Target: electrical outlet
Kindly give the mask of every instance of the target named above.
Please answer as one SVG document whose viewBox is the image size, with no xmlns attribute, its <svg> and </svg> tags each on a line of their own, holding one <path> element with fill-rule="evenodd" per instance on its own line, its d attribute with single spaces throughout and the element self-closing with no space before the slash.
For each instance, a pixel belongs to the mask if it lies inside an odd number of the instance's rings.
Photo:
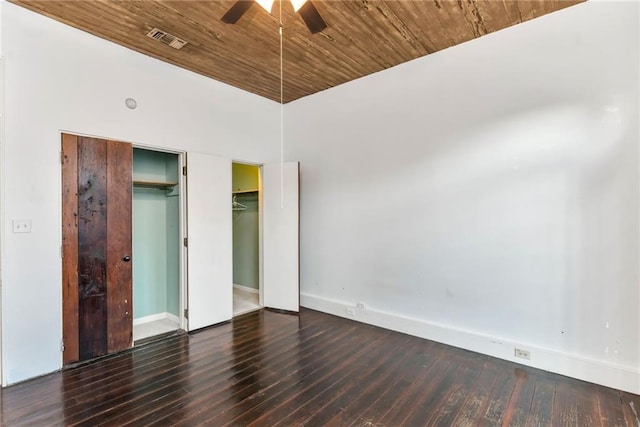
<svg viewBox="0 0 640 427">
<path fill-rule="evenodd" d="M 514 356 L 516 357 L 525 359 L 530 360 L 530 352 L 526 350 L 517 348 L 514 348 Z"/>
<path fill-rule="evenodd" d="M 348 316 L 355 317 L 355 309 L 350 307 L 349 307 L 347 308 L 346 309 L 346 313 Z"/>
<path fill-rule="evenodd" d="M 13 220 L 13 233 L 30 233 L 31 231 L 31 221 L 29 220 Z"/>
<path fill-rule="evenodd" d="M 363 302 L 358 302 L 356 306 L 356 308 L 362 311 L 365 311 L 366 309 L 365 303 Z"/>
</svg>

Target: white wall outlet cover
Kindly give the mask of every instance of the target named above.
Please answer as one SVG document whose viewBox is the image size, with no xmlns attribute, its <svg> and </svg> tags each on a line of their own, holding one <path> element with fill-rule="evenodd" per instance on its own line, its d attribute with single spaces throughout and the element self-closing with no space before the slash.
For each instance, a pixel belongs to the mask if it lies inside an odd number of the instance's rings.
<svg viewBox="0 0 640 427">
<path fill-rule="evenodd" d="M 31 220 L 14 220 L 13 219 L 12 224 L 13 233 L 30 233 L 31 231 Z"/>
<path fill-rule="evenodd" d="M 522 349 L 518 348 L 514 348 L 514 356 L 518 358 L 521 358 L 529 360 L 531 359 L 531 355 L 529 351 L 527 350 Z"/>
</svg>

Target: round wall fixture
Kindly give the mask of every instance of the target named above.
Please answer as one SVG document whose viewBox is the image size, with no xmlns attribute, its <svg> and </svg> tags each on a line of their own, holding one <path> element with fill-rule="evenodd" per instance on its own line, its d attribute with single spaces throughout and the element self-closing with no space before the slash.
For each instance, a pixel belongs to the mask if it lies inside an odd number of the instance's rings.
<svg viewBox="0 0 640 427">
<path fill-rule="evenodd" d="M 127 98 L 125 101 L 126 106 L 130 109 L 134 109 L 137 107 L 137 103 L 135 99 L 131 98 Z"/>
</svg>

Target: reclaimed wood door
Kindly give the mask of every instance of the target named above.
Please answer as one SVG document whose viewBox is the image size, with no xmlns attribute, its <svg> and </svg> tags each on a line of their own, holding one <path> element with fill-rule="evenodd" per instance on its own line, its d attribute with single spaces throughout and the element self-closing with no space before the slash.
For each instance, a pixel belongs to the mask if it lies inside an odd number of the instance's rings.
<svg viewBox="0 0 640 427">
<path fill-rule="evenodd" d="M 132 243 L 132 144 L 67 134 L 62 134 L 62 161 L 63 321 L 63 363 L 67 364 L 92 358 L 131 347 L 132 343 L 132 268 L 131 261 Z"/>
</svg>

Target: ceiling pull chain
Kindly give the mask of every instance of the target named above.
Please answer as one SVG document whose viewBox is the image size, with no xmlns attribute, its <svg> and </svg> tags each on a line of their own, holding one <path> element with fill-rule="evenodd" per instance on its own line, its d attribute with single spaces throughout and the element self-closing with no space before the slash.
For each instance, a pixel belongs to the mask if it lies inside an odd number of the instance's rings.
<svg viewBox="0 0 640 427">
<path fill-rule="evenodd" d="M 282 10 L 282 0 L 279 0 L 279 33 L 280 55 L 280 174 L 281 206 L 282 210 L 284 207 L 284 114 L 283 81 L 283 33 Z"/>
</svg>

